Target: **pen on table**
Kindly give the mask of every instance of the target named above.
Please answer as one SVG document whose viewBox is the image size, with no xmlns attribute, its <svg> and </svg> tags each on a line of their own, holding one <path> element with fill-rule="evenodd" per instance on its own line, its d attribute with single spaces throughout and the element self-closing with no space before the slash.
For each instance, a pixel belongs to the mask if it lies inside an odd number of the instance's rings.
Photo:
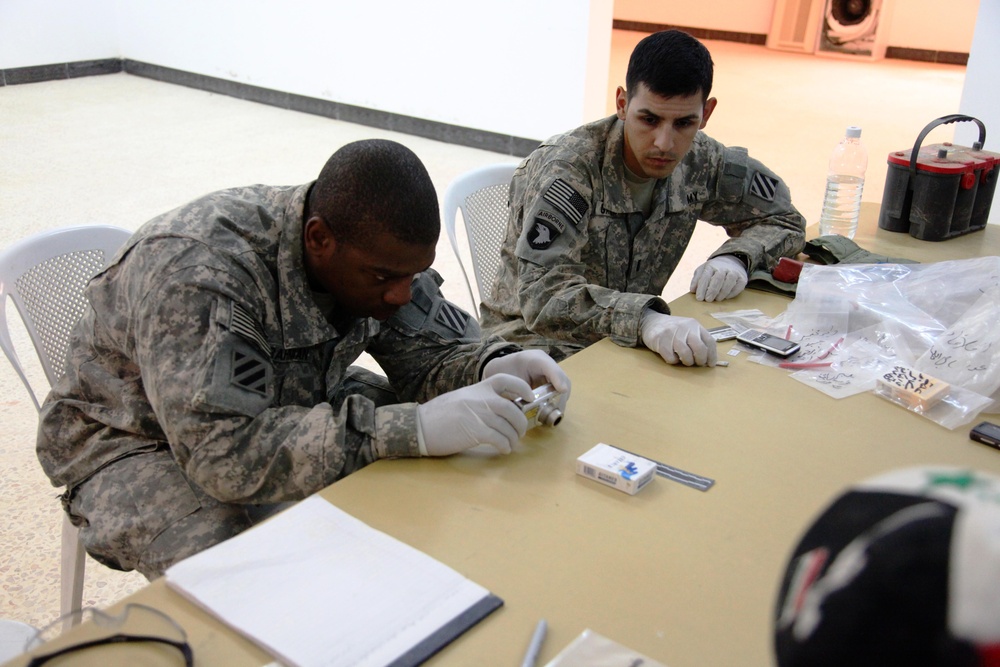
<svg viewBox="0 0 1000 667">
<path fill-rule="evenodd" d="M 522 667 L 534 667 L 543 642 L 547 632 L 547 624 L 545 619 L 541 619 L 538 623 L 529 644 L 522 663 Z"/>
</svg>

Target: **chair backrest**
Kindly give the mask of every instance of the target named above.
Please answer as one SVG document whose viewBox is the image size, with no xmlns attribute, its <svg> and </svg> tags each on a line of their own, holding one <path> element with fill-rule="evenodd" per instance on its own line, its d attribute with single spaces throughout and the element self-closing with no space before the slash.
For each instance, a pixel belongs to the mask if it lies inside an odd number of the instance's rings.
<svg viewBox="0 0 1000 667">
<path fill-rule="evenodd" d="M 444 196 L 443 211 L 444 223 L 453 249 L 463 273 L 473 308 L 489 294 L 496 279 L 500 263 L 500 250 L 504 240 L 508 219 L 508 192 L 511 179 L 517 164 L 495 164 L 475 169 L 460 176 L 448 186 Z M 468 240 L 479 298 L 475 297 L 466 268 L 461 258 L 455 229 L 457 215 L 460 210 Z"/>
<path fill-rule="evenodd" d="M 83 291 L 89 280 L 105 266 L 132 233 L 126 229 L 105 225 L 89 225 L 49 230 L 20 240 L 0 253 L 0 346 L 27 390 L 36 408 L 40 408 L 39 400 L 26 375 L 13 345 L 7 319 L 7 298 L 12 301 L 30 338 L 50 386 L 63 374 L 71 330 L 86 311 L 87 304 Z"/>
</svg>

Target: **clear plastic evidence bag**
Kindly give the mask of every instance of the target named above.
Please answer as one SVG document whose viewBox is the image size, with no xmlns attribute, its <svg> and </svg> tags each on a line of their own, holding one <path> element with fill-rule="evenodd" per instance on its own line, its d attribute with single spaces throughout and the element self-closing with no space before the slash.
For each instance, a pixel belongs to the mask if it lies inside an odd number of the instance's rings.
<svg viewBox="0 0 1000 667">
<path fill-rule="evenodd" d="M 785 312 L 771 319 L 759 311 L 715 312 L 714 317 L 739 330 L 749 327 L 794 340 L 801 345 L 801 351 L 786 360 L 756 352 L 751 360 L 791 371 L 793 378 L 838 399 L 869 390 L 949 429 L 971 422 L 983 410 L 991 407 L 1000 387 L 1000 260 L 997 256 L 923 264 L 878 264 L 806 265 L 800 275 L 795 298 Z"/>
</svg>

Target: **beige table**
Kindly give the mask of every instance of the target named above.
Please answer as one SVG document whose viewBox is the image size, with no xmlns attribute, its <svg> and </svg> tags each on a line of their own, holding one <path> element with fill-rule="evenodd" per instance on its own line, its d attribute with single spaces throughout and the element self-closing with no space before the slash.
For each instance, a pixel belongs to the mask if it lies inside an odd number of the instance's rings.
<svg viewBox="0 0 1000 667">
<path fill-rule="evenodd" d="M 562 363 L 573 382 L 573 395 L 566 418 L 556 429 L 534 429 L 509 458 L 475 453 L 447 459 L 381 461 L 325 489 L 321 495 L 358 518 L 430 554 L 501 596 L 506 604 L 433 659 L 433 665 L 518 665 L 538 618 L 547 618 L 550 632 L 541 654 L 542 665 L 587 627 L 674 667 L 770 665 L 771 615 L 784 560 L 810 519 L 845 485 L 895 467 L 926 464 L 955 464 L 1000 473 L 1000 452 L 968 440 L 966 427 L 951 432 L 869 393 L 837 401 L 788 378 L 787 372 L 735 358 L 727 369 L 670 367 L 648 350 L 624 349 L 605 340 Z M 607 442 L 717 480 L 713 489 L 704 493 L 659 477 L 634 497 L 575 475 L 574 459 L 597 442 Z M 263 665 L 268 657 L 166 588 L 161 580 L 131 597 L 157 606 L 187 626 L 199 665 Z M 856 240 L 865 248 L 920 260 L 945 259 L 1000 253 L 1000 228 L 937 244 L 874 229 L 872 208 Z M 711 311 L 755 307 L 773 316 L 787 307 L 788 298 L 748 291 L 725 304 L 704 304 L 686 296 L 673 303 L 674 312 L 712 324 Z M 334 598 L 337 591 L 316 592 Z"/>
</svg>

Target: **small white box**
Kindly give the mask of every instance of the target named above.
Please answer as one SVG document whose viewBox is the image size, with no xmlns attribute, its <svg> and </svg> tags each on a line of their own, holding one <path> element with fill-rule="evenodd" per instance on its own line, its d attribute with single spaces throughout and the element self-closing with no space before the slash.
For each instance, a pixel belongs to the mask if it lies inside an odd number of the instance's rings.
<svg viewBox="0 0 1000 667">
<path fill-rule="evenodd" d="M 627 493 L 633 495 L 653 479 L 656 472 L 656 463 L 603 443 L 599 443 L 577 459 L 577 474 L 590 478 Z"/>
</svg>

